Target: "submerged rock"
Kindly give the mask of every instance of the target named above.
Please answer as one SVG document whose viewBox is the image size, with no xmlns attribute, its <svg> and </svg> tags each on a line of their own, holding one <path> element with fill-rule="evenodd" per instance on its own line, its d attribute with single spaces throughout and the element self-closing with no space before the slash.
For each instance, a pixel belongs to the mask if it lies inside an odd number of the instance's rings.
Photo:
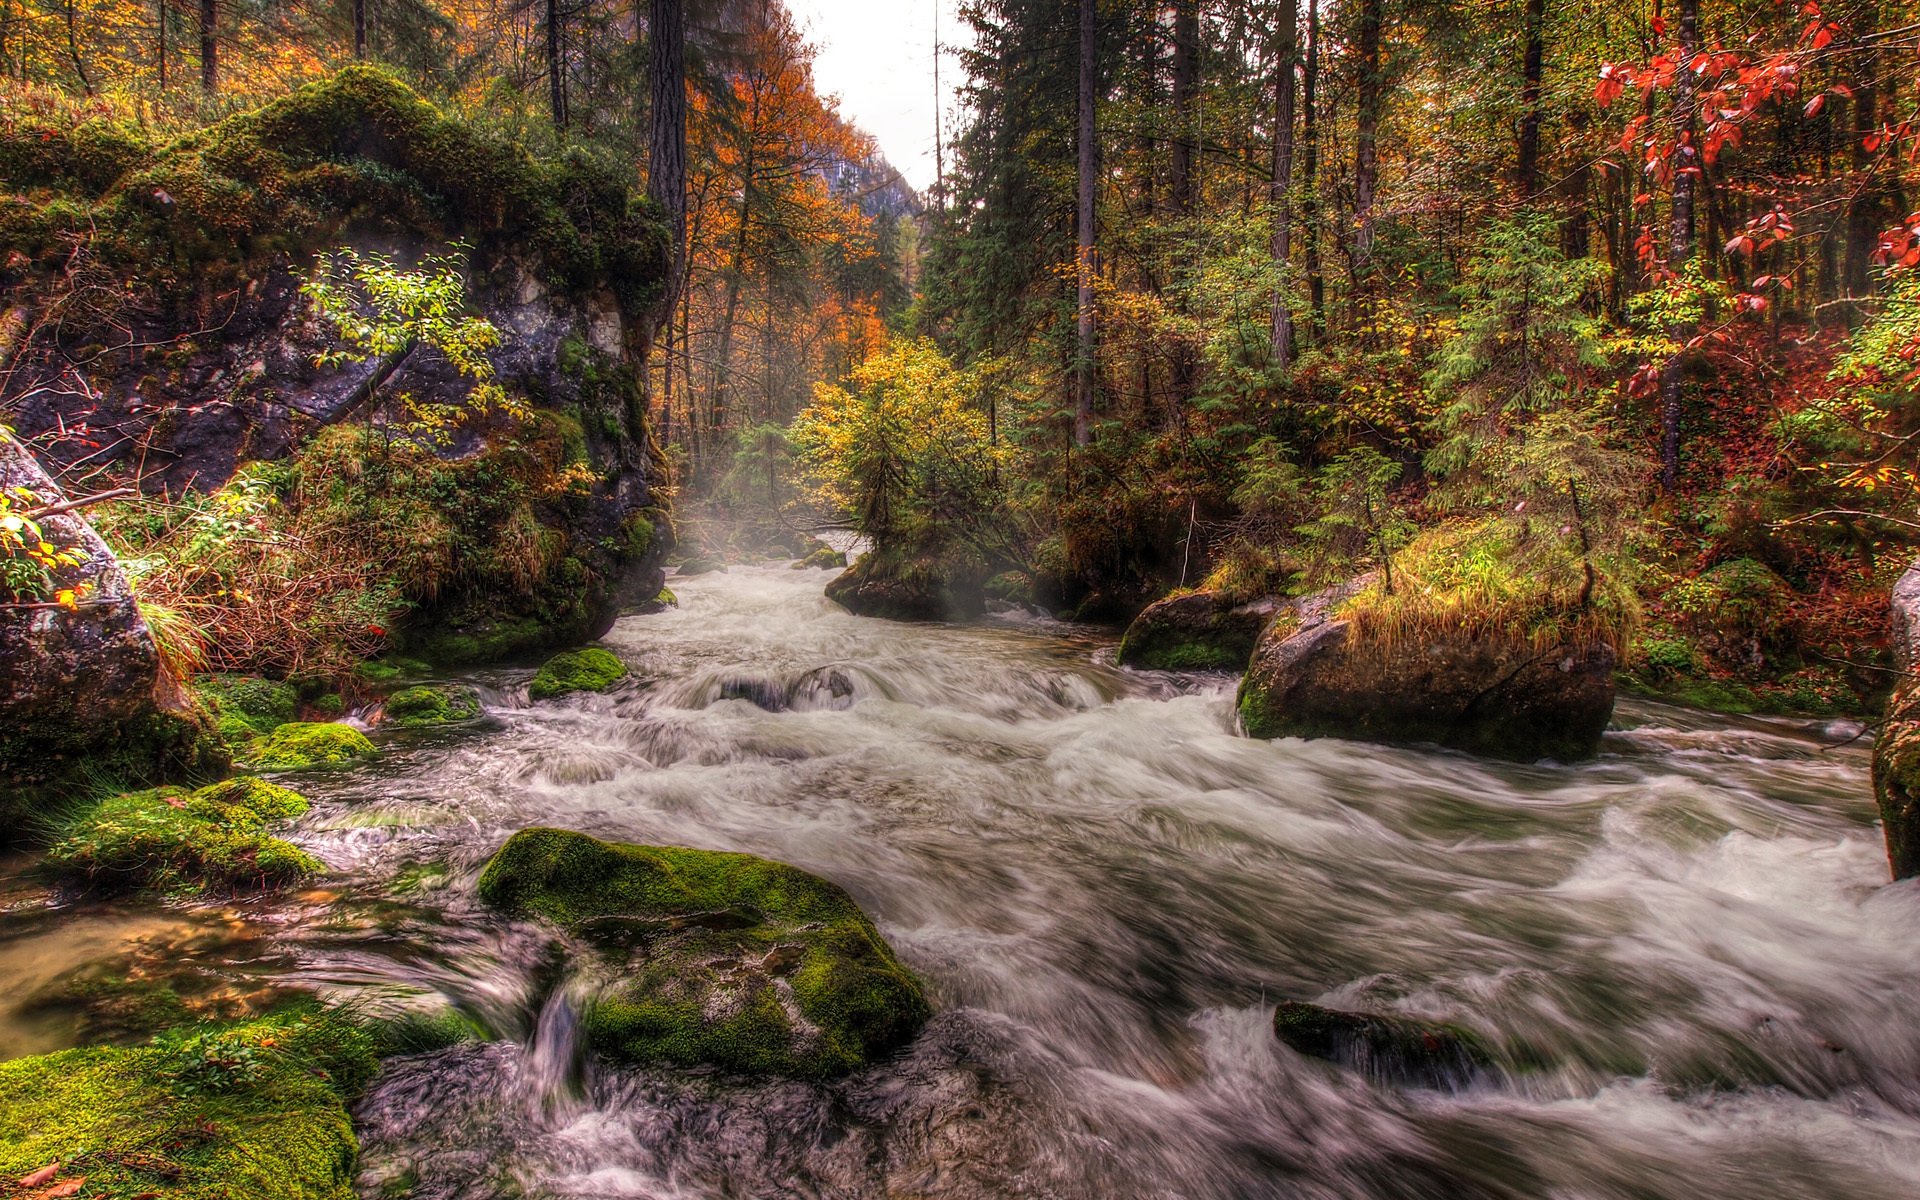
<svg viewBox="0 0 1920 1200">
<path fill-rule="evenodd" d="M 1189 591 L 1156 601 L 1134 619 L 1123 638 L 1117 657 L 1120 665 L 1155 670 L 1244 670 L 1263 629 L 1271 622 L 1280 602 L 1270 597 L 1242 604 L 1221 591 Z"/>
<path fill-rule="evenodd" d="M 1913 675 L 1920 658 L 1920 561 L 1915 562 L 1897 583 L 1892 596 L 1892 649 L 1900 676 L 1874 746 L 1873 779 L 1894 879 L 1902 879 L 1920 875 L 1920 681 Z"/>
<path fill-rule="evenodd" d="M 482 900 L 501 909 L 542 917 L 594 946 L 601 989 L 583 1017 L 587 1041 L 597 1052 L 626 1061 L 720 1067 L 731 1071 L 814 1079 L 840 1075 L 871 1062 L 912 1040 L 931 1013 L 920 984 L 898 961 L 872 924 L 841 888 L 793 867 L 744 854 L 608 843 L 574 832 L 534 828 L 514 835 L 489 863 L 478 884 Z"/>
<path fill-rule="evenodd" d="M 65 883 L 90 890 L 111 892 L 141 889 L 227 892 L 288 885 L 324 869 L 317 859 L 269 833 L 267 822 L 297 816 L 308 809 L 304 797 L 258 778 L 242 777 L 190 792 L 169 787 L 119 795 L 100 802 L 70 819 L 47 853 L 43 867 Z"/>
<path fill-rule="evenodd" d="M 846 554 L 823 543 L 819 543 L 804 556 L 798 559 L 795 564 L 796 569 L 841 569 L 849 565 Z"/>
<path fill-rule="evenodd" d="M 627 676 L 628 668 L 613 652 L 597 647 L 589 647 L 560 654 L 547 661 L 537 672 L 530 686 L 530 697 L 536 700 L 549 699 L 576 692 L 603 692 Z"/>
<path fill-rule="evenodd" d="M 249 754 L 249 765 L 260 770 L 295 770 L 322 765 L 335 765 L 375 756 L 377 750 L 359 730 L 341 723 L 294 722 L 281 725 L 271 734 L 255 743 Z"/>
<path fill-rule="evenodd" d="M 225 773 L 228 757 L 204 717 L 163 666 L 154 634 L 137 605 L 126 576 L 113 552 L 77 511 L 42 516 L 37 522 L 46 541 L 78 558 L 78 564 L 58 570 L 51 580 L 52 587 L 80 592 L 72 608 L 48 602 L 0 606 L 0 845 L 19 832 L 29 814 L 62 797 L 85 761 L 102 774 L 145 785 Z M 68 499 L 24 446 L 0 435 L 0 489 L 29 510 L 59 505 Z"/>
<path fill-rule="evenodd" d="M 1274 1011 L 1275 1036 L 1297 1052 L 1356 1070 L 1379 1082 L 1453 1089 L 1461 1088 L 1492 1068 L 1491 1057 L 1471 1032 L 1443 1023 L 1336 1010 L 1302 1002 L 1283 1002 Z"/>
<path fill-rule="evenodd" d="M 1595 755 L 1613 707 L 1615 650 L 1607 643 L 1537 645 L 1523 637 L 1440 631 L 1384 642 L 1359 641 L 1338 607 L 1370 581 L 1358 580 L 1284 606 L 1260 638 L 1240 689 L 1238 707 L 1243 728 L 1251 737 L 1339 737 L 1399 744 L 1432 743 L 1491 757 L 1523 761 L 1547 758 L 1575 762 Z"/>
</svg>

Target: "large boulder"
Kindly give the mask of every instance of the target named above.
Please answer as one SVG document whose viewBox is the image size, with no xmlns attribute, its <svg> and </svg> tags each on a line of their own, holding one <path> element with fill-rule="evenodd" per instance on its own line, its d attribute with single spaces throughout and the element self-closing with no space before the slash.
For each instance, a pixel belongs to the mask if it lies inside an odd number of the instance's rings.
<svg viewBox="0 0 1920 1200">
<path fill-rule="evenodd" d="M 116 557 L 78 510 L 39 517 L 38 526 L 47 542 L 78 557 L 77 565 L 58 570 L 53 588 L 77 590 L 73 607 L 30 597 L 0 606 L 0 844 L 21 831 L 21 819 L 44 801 L 55 800 L 86 759 L 104 775 L 131 783 L 158 783 L 191 776 L 223 773 L 227 765 L 220 744 L 177 682 L 163 669 L 158 648 Z M 21 506 L 46 510 L 69 500 L 22 444 L 0 437 L 0 487 Z"/>
<path fill-rule="evenodd" d="M 980 572 L 966 565 L 949 563 L 931 556 L 917 556 L 878 549 L 859 558 L 850 568 L 827 584 L 826 596 L 856 615 L 904 621 L 930 622 L 978 617 L 985 611 L 985 593 Z"/>
<path fill-rule="evenodd" d="M 490 861 L 478 885 L 482 900 L 505 910 L 544 918 L 592 947 L 599 991 L 584 1015 L 583 1028 L 593 1050 L 617 1059 L 811 1079 L 834 1077 L 864 1065 L 911 1041 L 931 1013 L 919 983 L 897 960 L 871 923 L 841 888 L 793 867 L 744 854 L 608 843 L 568 830 L 532 829 L 515 834 Z"/>
<path fill-rule="evenodd" d="M 1155 670 L 1244 670 L 1262 631 L 1270 624 L 1281 603 L 1272 596 L 1245 603 L 1219 591 L 1190 591 L 1166 597 L 1149 606 L 1128 626 L 1117 655 L 1120 665 Z"/>
<path fill-rule="evenodd" d="M 1916 663 L 1920 663 L 1920 561 L 1914 563 L 1895 586 L 1892 601 L 1892 649 L 1899 676 L 1877 739 L 1873 759 L 1873 779 L 1894 878 L 1902 879 L 1920 875 L 1920 682 L 1914 678 Z"/>
<path fill-rule="evenodd" d="M 1390 639 L 1360 639 L 1340 612 L 1342 605 L 1372 581 L 1363 578 L 1286 605 L 1262 634 L 1239 692 L 1239 714 L 1250 737 L 1339 737 L 1398 744 L 1436 744 L 1485 756 L 1522 761 L 1550 758 L 1567 762 L 1593 757 L 1610 718 L 1614 699 L 1615 650 L 1608 643 L 1538 645 L 1526 638 L 1468 630 L 1439 630 Z"/>
</svg>

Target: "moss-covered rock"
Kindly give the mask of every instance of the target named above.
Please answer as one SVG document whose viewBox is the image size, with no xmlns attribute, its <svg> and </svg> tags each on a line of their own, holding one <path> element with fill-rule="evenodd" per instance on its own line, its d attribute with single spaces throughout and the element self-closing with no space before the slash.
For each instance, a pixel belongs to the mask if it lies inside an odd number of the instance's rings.
<svg viewBox="0 0 1920 1200">
<path fill-rule="evenodd" d="M 986 609 L 980 569 L 968 563 L 943 561 L 939 558 L 876 550 L 861 557 L 846 571 L 827 584 L 826 596 L 855 614 L 904 621 L 938 621 L 977 617 Z"/>
<path fill-rule="evenodd" d="M 71 818 L 44 858 L 44 868 L 67 884 L 108 892 L 147 888 L 169 891 L 231 891 L 288 885 L 323 869 L 318 860 L 268 832 L 268 822 L 300 815 L 308 805 L 300 795 L 257 778 L 241 777 L 191 792 L 167 787 L 106 798 Z"/>
<path fill-rule="evenodd" d="M 1285 1002 L 1275 1008 L 1274 1030 L 1280 1040 L 1301 1054 L 1330 1061 L 1360 1072 L 1379 1082 L 1457 1089 L 1492 1069 L 1492 1059 L 1478 1038 L 1468 1030 L 1444 1023 L 1337 1010 L 1300 1002 Z"/>
<path fill-rule="evenodd" d="M 175 1200 L 352 1200 L 357 1145 L 347 1108 L 378 1067 L 369 1038 L 345 1020 L 308 1010 L 277 1015 L 237 1025 L 204 1027 L 172 1034 L 141 1047 L 98 1046 L 0 1063 L 0 1178 L 11 1182 L 57 1164 L 50 1191 L 22 1190 L 22 1195 L 152 1196 Z M 58 1191 L 82 1176 L 85 1190 Z"/>
<path fill-rule="evenodd" d="M 297 770 L 316 766 L 342 764 L 375 756 L 377 751 L 364 734 L 350 726 L 335 722 L 295 722 L 280 726 L 271 734 L 255 743 L 249 755 L 249 765 L 259 770 Z"/>
<path fill-rule="evenodd" d="M 587 1036 L 596 1051 L 628 1061 L 713 1066 L 748 1073 L 824 1079 L 861 1067 L 909 1042 L 931 1013 L 919 983 L 897 960 L 871 923 L 840 887 L 792 867 L 744 854 L 606 843 L 578 833 L 538 828 L 517 833 L 490 861 L 478 885 L 482 899 L 498 908 L 542 917 L 594 946 L 608 984 L 584 1016 Z"/>
<path fill-rule="evenodd" d="M 1913 675 L 1920 662 L 1920 562 L 1916 562 L 1894 587 L 1891 645 L 1896 664 L 1904 679 L 1889 704 L 1875 744 L 1872 774 L 1894 879 L 1906 879 L 1920 874 L 1920 683 Z"/>
<path fill-rule="evenodd" d="M 693 577 L 716 572 L 727 572 L 727 567 L 724 561 L 716 557 L 708 556 L 696 556 L 687 559 L 677 568 L 676 575 L 683 577 Z"/>
<path fill-rule="evenodd" d="M 1153 670 L 1220 670 L 1238 672 L 1245 669 L 1259 635 L 1270 622 L 1279 604 L 1271 599 L 1243 604 L 1223 592 L 1193 591 L 1169 596 L 1149 606 L 1129 625 L 1118 652 L 1120 665 Z"/>
<path fill-rule="evenodd" d="M 552 658 L 539 669 L 530 685 L 529 694 L 535 700 L 549 699 L 576 692 L 603 692 L 626 677 L 628 673 L 626 665 L 613 652 L 597 647 L 589 647 L 580 650 L 563 653 Z"/>
<path fill-rule="evenodd" d="M 404 728 L 419 728 L 466 722 L 477 718 L 483 711 L 479 696 L 470 688 L 451 685 L 423 685 L 405 689 L 387 698 L 384 707 L 385 719 L 390 724 Z"/>
<path fill-rule="evenodd" d="M 827 569 L 844 569 L 849 563 L 844 552 L 836 550 L 822 544 L 797 561 L 796 566 L 802 568 Z"/>
<path fill-rule="evenodd" d="M 298 695 L 291 683 L 229 673 L 198 676 L 194 682 L 194 690 L 224 727 L 231 721 L 256 734 L 266 734 L 296 718 L 298 707 Z"/>
</svg>

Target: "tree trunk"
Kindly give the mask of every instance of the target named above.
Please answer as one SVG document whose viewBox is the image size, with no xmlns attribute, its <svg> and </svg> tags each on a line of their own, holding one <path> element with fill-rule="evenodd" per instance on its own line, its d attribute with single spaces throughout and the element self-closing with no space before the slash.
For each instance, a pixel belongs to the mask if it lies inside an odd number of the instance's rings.
<svg viewBox="0 0 1920 1200">
<path fill-rule="evenodd" d="M 671 243 L 668 294 L 661 300 L 659 324 L 663 324 L 672 310 L 683 281 L 687 252 L 686 137 L 687 115 L 683 0 L 649 0 L 649 34 L 651 42 L 649 153 L 647 195 L 665 211 L 669 224 Z"/>
<path fill-rule="evenodd" d="M 1094 302 L 1095 255 L 1096 111 L 1096 0 L 1079 0 L 1078 129 L 1078 199 L 1076 221 L 1077 243 L 1077 306 L 1074 416 L 1074 443 L 1083 447 L 1090 443 L 1095 385 L 1095 325 Z"/>
<path fill-rule="evenodd" d="M 1320 60 L 1319 0 L 1308 0 L 1307 21 L 1308 39 L 1302 90 L 1303 222 L 1305 233 L 1305 264 L 1309 293 L 1311 334 L 1316 341 L 1324 335 L 1324 281 L 1320 253 L 1320 224 L 1318 116 L 1317 94 Z"/>
<path fill-rule="evenodd" d="M 1676 142 L 1672 172 L 1669 269 L 1677 273 L 1692 255 L 1694 239 L 1694 193 L 1699 164 L 1692 133 L 1695 112 L 1693 72 L 1682 69 L 1675 73 L 1673 120 Z M 1660 479 L 1664 491 L 1671 492 L 1676 488 L 1679 470 L 1680 431 L 1684 354 L 1675 354 L 1662 371 L 1660 394 Z M 1679 0 L 1678 38 L 1680 62 L 1689 61 L 1698 48 L 1698 0 Z M 1693 332 L 1677 324 L 1668 331 L 1674 341 L 1684 342 Z"/>
<path fill-rule="evenodd" d="M 1361 0 L 1356 35 L 1357 62 L 1354 193 L 1354 244 L 1350 270 L 1357 288 L 1370 273 L 1374 237 L 1374 203 L 1377 180 L 1377 135 L 1383 102 L 1384 81 L 1381 56 L 1382 0 Z"/>
<path fill-rule="evenodd" d="M 353 0 L 352 12 L 353 28 L 353 55 L 356 60 L 365 59 L 367 51 L 367 21 L 366 0 Z"/>
<path fill-rule="evenodd" d="M 156 59 L 158 88 L 164 93 L 168 83 L 168 60 L 167 23 L 168 15 L 167 0 L 157 0 L 156 6 L 157 18 L 157 52 Z"/>
<path fill-rule="evenodd" d="M 1198 0 L 1178 0 L 1175 6 L 1172 75 L 1172 113 L 1175 130 L 1172 146 L 1170 183 L 1173 204 L 1181 219 L 1191 219 L 1194 208 L 1193 154 L 1194 150 L 1193 110 L 1197 86 Z"/>
<path fill-rule="evenodd" d="M 1869 266 L 1883 227 L 1878 194 L 1871 181 L 1873 154 L 1865 148 L 1864 139 L 1880 128 L 1879 91 L 1876 85 L 1877 58 L 1872 41 L 1863 42 L 1853 75 L 1855 81 L 1852 104 L 1854 130 L 1850 139 L 1853 170 L 1856 175 L 1847 214 L 1847 235 L 1841 283 L 1845 296 L 1859 300 L 1869 292 Z M 1876 4 L 1866 3 L 1855 20 L 1858 29 L 1874 31 L 1877 21 Z"/>
<path fill-rule="evenodd" d="M 1275 113 L 1270 197 L 1272 204 L 1270 251 L 1276 275 L 1276 287 L 1273 295 L 1270 328 L 1272 362 L 1283 371 L 1291 367 L 1292 319 L 1285 293 L 1285 279 L 1291 260 L 1292 208 L 1291 199 L 1294 151 L 1295 65 L 1297 54 L 1297 0 L 1281 0 L 1276 20 Z"/>
<path fill-rule="evenodd" d="M 545 6 L 547 59 L 551 118 L 555 129 L 564 130 L 567 126 L 564 83 L 564 47 L 562 21 L 558 0 L 546 0 Z"/>
<path fill-rule="evenodd" d="M 76 0 L 67 0 L 65 11 L 66 34 L 69 52 L 73 66 L 82 86 L 83 93 L 88 96 L 93 96 L 93 86 L 85 67 L 78 43 L 76 27 Z"/>
<path fill-rule="evenodd" d="M 1546 9 L 1546 0 L 1526 0 L 1523 27 L 1523 84 L 1521 96 L 1522 109 L 1516 166 L 1516 185 L 1522 201 L 1531 200 L 1539 189 L 1538 165 L 1542 118 L 1541 107 Z"/>
<path fill-rule="evenodd" d="M 201 79 L 203 90 L 210 94 L 216 91 L 218 82 L 218 51 L 216 35 L 218 13 L 216 0 L 200 0 L 199 28 Z"/>
</svg>

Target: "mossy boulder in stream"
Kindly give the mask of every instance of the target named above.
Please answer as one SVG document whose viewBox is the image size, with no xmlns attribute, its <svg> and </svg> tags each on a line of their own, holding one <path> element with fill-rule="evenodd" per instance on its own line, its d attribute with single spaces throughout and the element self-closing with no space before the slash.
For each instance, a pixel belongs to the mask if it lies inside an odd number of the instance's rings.
<svg viewBox="0 0 1920 1200">
<path fill-rule="evenodd" d="M 256 778 L 241 777 L 191 792 L 166 787 L 107 798 L 70 819 L 62 835 L 47 852 L 43 867 L 62 881 L 85 889 L 112 892 L 147 888 L 174 892 L 233 891 L 287 885 L 323 869 L 311 855 L 269 833 L 267 823 L 304 813 L 308 803 L 296 793 Z"/>
<path fill-rule="evenodd" d="M 628 674 L 627 666 L 612 652 L 594 646 L 579 650 L 563 653 L 547 661 L 536 674 L 528 692 L 534 700 L 549 699 L 576 692 L 604 692 Z"/>
<path fill-rule="evenodd" d="M 852 567 L 828 583 L 826 597 L 857 615 L 904 621 L 940 621 L 977 617 L 986 610 L 981 568 L 958 558 L 951 561 L 933 555 L 914 555 L 892 550 L 876 550 L 859 558 Z"/>
<path fill-rule="evenodd" d="M 396 693 L 385 700 L 384 711 L 387 723 L 404 728 L 422 728 L 470 721 L 481 715 L 482 707 L 478 695 L 470 688 L 448 685 L 423 685 L 409 688 Z"/>
<path fill-rule="evenodd" d="M 1467 1030 L 1444 1023 L 1337 1010 L 1300 1002 L 1283 1002 L 1277 1008 L 1273 1019 L 1276 1036 L 1295 1051 L 1358 1071 L 1379 1082 L 1453 1089 L 1461 1088 L 1491 1069 L 1491 1058 L 1477 1037 Z"/>
<path fill-rule="evenodd" d="M 872 924 L 841 888 L 793 867 L 744 854 L 608 843 L 575 832 L 534 828 L 514 835 L 489 863 L 478 885 L 482 899 L 498 908 L 545 918 L 594 947 L 604 987 L 583 1018 L 589 1043 L 598 1053 L 633 1062 L 717 1066 L 731 1071 L 812 1079 L 838 1076 L 874 1061 L 910 1041 L 931 1014 L 920 984 L 898 961 Z"/>
<path fill-rule="evenodd" d="M 0 1180 L 10 1182 L 54 1168 L 43 1184 L 18 1190 L 24 1196 L 163 1197 L 168 1200 L 352 1200 L 357 1147 L 348 1108 L 378 1068 L 371 1040 L 348 1020 L 305 1008 L 239 1024 L 198 1027 L 169 1034 L 139 1047 L 98 1046 L 0 1062 Z"/>
<path fill-rule="evenodd" d="M 343 764 L 376 755 L 376 749 L 361 731 L 341 723 L 294 722 L 282 725 L 254 746 L 249 756 L 249 765 L 262 770 L 297 770 L 315 766 Z"/>
<path fill-rule="evenodd" d="M 1902 879 L 1920 875 L 1920 682 L 1913 674 L 1920 661 L 1920 562 L 1916 562 L 1897 583 L 1893 595 L 1892 649 L 1901 680 L 1891 699 L 1875 745 L 1871 767 L 1893 878 Z"/>
<path fill-rule="evenodd" d="M 1225 593 L 1214 591 L 1189 591 L 1166 597 L 1149 606 L 1129 625 L 1117 655 L 1120 665 L 1155 670 L 1220 670 L 1238 672 L 1245 669 L 1260 634 L 1272 619 L 1279 603 L 1271 598 L 1244 603 Z"/>
</svg>

